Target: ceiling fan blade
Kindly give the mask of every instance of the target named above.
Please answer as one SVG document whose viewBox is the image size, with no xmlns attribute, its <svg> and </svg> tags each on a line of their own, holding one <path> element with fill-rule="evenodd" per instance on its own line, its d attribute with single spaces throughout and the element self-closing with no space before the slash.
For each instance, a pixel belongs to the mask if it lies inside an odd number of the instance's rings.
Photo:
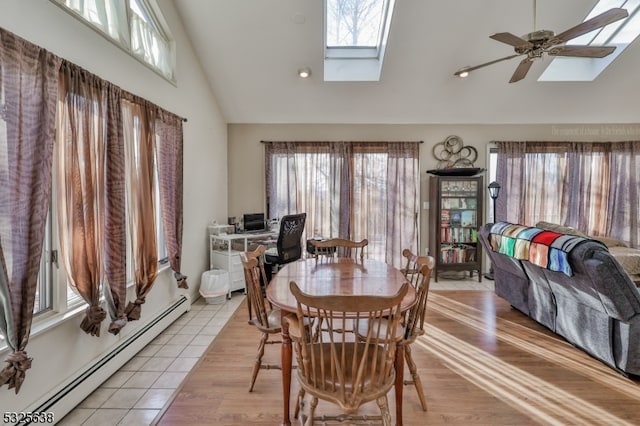
<svg viewBox="0 0 640 426">
<path fill-rule="evenodd" d="M 553 39 L 556 44 L 560 44 L 577 37 L 627 17 L 628 13 L 626 9 L 620 8 L 612 8 L 607 11 L 573 27 L 557 35 Z"/>
<path fill-rule="evenodd" d="M 522 80 L 527 74 L 533 62 L 530 58 L 526 58 L 522 60 L 516 69 L 509 82 L 509 83 L 513 83 Z"/>
<path fill-rule="evenodd" d="M 514 58 L 522 55 L 520 54 L 514 54 L 494 60 L 474 66 L 464 67 L 454 73 L 455 76 L 460 76 L 461 73 L 467 72 L 467 73 L 496 63 Z"/>
<path fill-rule="evenodd" d="M 552 56 L 582 57 L 595 58 L 602 58 L 612 53 L 617 48 L 614 46 L 566 46 L 566 45 L 549 50 L 548 54 Z"/>
<path fill-rule="evenodd" d="M 533 47 L 533 44 L 528 41 L 521 38 L 511 33 L 507 32 L 501 32 L 490 36 L 490 38 L 503 43 L 519 48 L 524 48 Z"/>
</svg>

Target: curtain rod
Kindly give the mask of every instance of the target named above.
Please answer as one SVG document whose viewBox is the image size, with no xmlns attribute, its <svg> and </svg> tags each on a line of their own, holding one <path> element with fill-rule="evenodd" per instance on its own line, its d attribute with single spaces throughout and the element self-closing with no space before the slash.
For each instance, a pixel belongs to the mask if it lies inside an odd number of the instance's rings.
<svg viewBox="0 0 640 426">
<path fill-rule="evenodd" d="M 119 89 L 122 93 L 124 98 L 139 99 L 154 106 L 155 108 L 163 111 L 174 116 L 184 122 L 188 122 L 187 118 L 181 116 L 168 110 L 153 102 L 141 96 L 124 89 L 120 86 L 115 84 L 110 81 L 103 78 L 79 65 L 76 64 L 66 59 L 61 57 L 61 67 L 66 66 L 70 66 L 79 69 L 83 72 L 94 77 L 95 78 L 108 84 Z"/>
<path fill-rule="evenodd" d="M 392 143 L 413 142 L 422 144 L 425 141 L 268 141 L 262 140 L 259 142 L 263 144 L 268 143 L 285 143 L 289 142 L 302 143 L 316 143 L 323 142 L 321 143 L 334 142 L 338 142 L 359 143 L 380 143 L 378 144 L 387 143 Z"/>
</svg>

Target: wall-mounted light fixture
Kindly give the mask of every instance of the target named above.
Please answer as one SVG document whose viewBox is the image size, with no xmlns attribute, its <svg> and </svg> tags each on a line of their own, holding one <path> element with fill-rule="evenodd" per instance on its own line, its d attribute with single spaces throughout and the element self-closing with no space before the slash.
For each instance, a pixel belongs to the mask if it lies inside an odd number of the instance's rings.
<svg viewBox="0 0 640 426">
<path fill-rule="evenodd" d="M 298 70 L 298 74 L 300 78 L 306 78 L 310 77 L 311 73 L 311 69 L 307 67 L 306 67 Z"/>
</svg>

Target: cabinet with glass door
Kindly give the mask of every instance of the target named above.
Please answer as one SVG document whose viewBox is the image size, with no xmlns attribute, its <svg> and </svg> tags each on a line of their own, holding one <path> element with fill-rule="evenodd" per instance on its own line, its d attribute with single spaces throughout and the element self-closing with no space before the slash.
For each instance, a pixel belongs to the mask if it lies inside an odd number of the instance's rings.
<svg viewBox="0 0 640 426">
<path fill-rule="evenodd" d="M 437 283 L 439 275 L 450 272 L 452 277 L 462 276 L 467 270 L 471 278 L 477 272 L 478 282 L 482 281 L 482 260 L 481 245 L 478 240 L 478 231 L 482 223 L 482 198 L 483 176 L 430 176 L 430 183 L 429 254 L 435 258 L 434 279 Z"/>
</svg>

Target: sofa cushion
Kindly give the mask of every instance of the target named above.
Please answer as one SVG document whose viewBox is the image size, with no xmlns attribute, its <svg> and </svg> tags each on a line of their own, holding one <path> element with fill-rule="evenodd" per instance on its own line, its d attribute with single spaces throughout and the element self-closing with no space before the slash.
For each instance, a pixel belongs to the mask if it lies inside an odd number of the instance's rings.
<svg viewBox="0 0 640 426">
<path fill-rule="evenodd" d="M 594 236 L 592 238 L 601 242 L 607 246 L 608 248 L 617 247 L 628 247 L 628 245 L 622 241 L 618 239 L 609 237 L 601 236 Z"/>
<path fill-rule="evenodd" d="M 614 256 L 624 269 L 629 275 L 633 275 L 640 274 L 640 249 L 625 247 L 615 246 L 617 247 L 610 247 L 609 249 L 610 253 Z"/>
<path fill-rule="evenodd" d="M 562 225 L 543 221 L 539 221 L 535 226 L 535 227 L 556 232 L 564 234 L 568 234 L 582 237 L 589 238 L 589 236 L 582 232 L 572 227 Z"/>
</svg>

